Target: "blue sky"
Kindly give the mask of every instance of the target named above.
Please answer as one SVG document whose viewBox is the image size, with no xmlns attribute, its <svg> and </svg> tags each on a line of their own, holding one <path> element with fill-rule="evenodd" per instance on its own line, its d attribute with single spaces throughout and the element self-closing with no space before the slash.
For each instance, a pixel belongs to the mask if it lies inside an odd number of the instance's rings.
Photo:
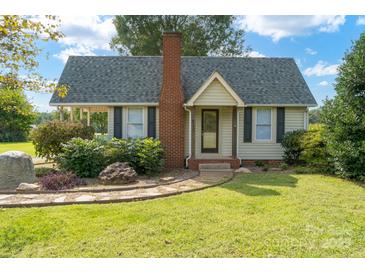
<svg viewBox="0 0 365 274">
<path fill-rule="evenodd" d="M 295 59 L 319 105 L 327 97 L 331 98 L 335 94 L 333 86 L 337 71 L 337 67 L 341 62 L 344 52 L 350 48 L 352 41 L 358 39 L 361 32 L 365 31 L 365 17 L 359 16 L 241 16 L 237 22 L 237 27 L 246 29 L 246 44 L 252 48 L 251 56 L 280 57 L 291 57 Z M 61 16 L 61 29 L 66 37 L 59 42 L 39 43 L 48 57 L 44 54 L 38 58 L 40 64 L 39 71 L 43 76 L 51 80 L 58 79 L 63 69 L 66 60 L 69 55 L 118 55 L 110 49 L 108 43 L 115 32 L 111 16 Z M 39 111 L 49 111 L 54 109 L 48 106 L 51 94 L 27 92 L 28 97 Z"/>
</svg>

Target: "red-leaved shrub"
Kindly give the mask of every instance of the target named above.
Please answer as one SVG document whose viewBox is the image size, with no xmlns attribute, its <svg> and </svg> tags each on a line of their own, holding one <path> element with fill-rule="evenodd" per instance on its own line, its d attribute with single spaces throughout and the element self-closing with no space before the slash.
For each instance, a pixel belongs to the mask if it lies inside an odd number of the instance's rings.
<svg viewBox="0 0 365 274">
<path fill-rule="evenodd" d="M 42 189 L 45 190 L 55 190 L 70 189 L 77 186 L 86 185 L 86 182 L 82 179 L 78 177 L 73 173 L 72 172 L 68 172 L 64 173 L 59 172 L 57 173 L 51 174 L 41 177 L 39 183 L 40 184 Z"/>
</svg>

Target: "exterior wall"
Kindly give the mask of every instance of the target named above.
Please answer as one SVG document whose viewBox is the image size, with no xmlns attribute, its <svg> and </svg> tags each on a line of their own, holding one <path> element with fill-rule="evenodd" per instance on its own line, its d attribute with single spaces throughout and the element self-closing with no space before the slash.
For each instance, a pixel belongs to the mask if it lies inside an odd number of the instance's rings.
<svg viewBox="0 0 365 274">
<path fill-rule="evenodd" d="M 189 156 L 189 112 L 187 111 L 185 111 L 184 118 L 184 156 L 187 157 Z"/>
<path fill-rule="evenodd" d="M 156 137 L 158 140 L 159 136 L 159 109 L 160 108 L 156 107 Z"/>
<path fill-rule="evenodd" d="M 243 132 L 244 126 L 243 117 L 244 113 L 242 108 L 237 110 L 240 111 L 239 120 L 238 145 L 238 157 L 244 160 L 278 160 L 282 159 L 282 155 L 283 151 L 280 143 L 276 143 L 276 108 L 273 108 L 272 115 L 273 120 L 272 127 L 272 134 L 273 140 L 270 142 L 259 142 L 254 140 L 255 132 L 255 118 L 256 114 L 255 112 L 255 108 L 253 108 L 253 134 L 252 143 L 243 143 Z M 285 132 L 291 131 L 297 129 L 305 129 L 304 114 L 307 108 L 295 108 L 285 107 Z"/>
<path fill-rule="evenodd" d="M 196 159 L 213 158 L 211 159 L 217 158 L 232 157 L 232 107 L 196 107 L 195 116 L 195 155 Z M 201 129 L 202 123 L 202 109 L 219 109 L 219 121 L 218 144 L 218 153 L 201 153 L 201 135 L 202 127 Z"/>
<path fill-rule="evenodd" d="M 141 106 L 135 105 L 137 106 L 122 106 L 122 136 L 123 138 L 127 138 L 127 126 L 128 108 L 138 108 L 142 107 L 143 109 L 143 137 L 147 137 L 148 133 L 148 106 Z M 108 134 L 107 134 L 109 139 L 113 137 L 114 135 L 114 107 L 108 107 Z M 159 117 L 158 108 L 156 108 L 156 138 L 159 138 Z"/>
<path fill-rule="evenodd" d="M 114 107 L 108 107 L 108 126 L 107 135 L 110 140 L 114 135 Z"/>
<path fill-rule="evenodd" d="M 217 79 L 215 79 L 204 91 L 196 100 L 193 105 L 200 106 L 219 106 L 228 105 L 232 106 L 237 104 L 236 100 L 232 97 L 229 93 Z"/>
</svg>

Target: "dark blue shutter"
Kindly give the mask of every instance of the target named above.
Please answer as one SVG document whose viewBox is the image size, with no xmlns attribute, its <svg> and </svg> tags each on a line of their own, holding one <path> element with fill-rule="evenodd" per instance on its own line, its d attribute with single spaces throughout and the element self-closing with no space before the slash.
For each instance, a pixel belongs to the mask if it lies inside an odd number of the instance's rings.
<svg viewBox="0 0 365 274">
<path fill-rule="evenodd" d="M 283 139 L 285 132 L 285 108 L 283 107 L 278 107 L 277 110 L 277 136 L 276 141 L 277 143 L 281 143 Z"/>
<path fill-rule="evenodd" d="M 148 126 L 147 124 L 148 130 L 148 137 L 156 138 L 156 107 L 148 107 Z"/>
<path fill-rule="evenodd" d="M 247 107 L 245 108 L 244 109 L 244 141 L 245 143 L 249 143 L 252 142 L 252 107 Z"/>
<path fill-rule="evenodd" d="M 122 107 L 114 107 L 114 137 L 118 138 L 122 138 Z"/>
</svg>

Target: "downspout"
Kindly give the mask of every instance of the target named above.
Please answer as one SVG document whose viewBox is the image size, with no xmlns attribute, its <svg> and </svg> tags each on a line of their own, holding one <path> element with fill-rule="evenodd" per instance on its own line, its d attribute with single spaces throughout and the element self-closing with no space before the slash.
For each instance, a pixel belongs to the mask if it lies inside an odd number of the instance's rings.
<svg viewBox="0 0 365 274">
<path fill-rule="evenodd" d="M 238 158 L 240 162 L 240 166 L 242 166 L 242 160 L 239 156 L 239 139 L 240 141 L 239 134 L 240 136 L 239 131 L 240 133 L 239 128 L 240 121 L 239 120 L 240 114 L 242 111 L 242 110 L 240 111 L 237 109 L 237 116 L 236 121 L 237 125 L 236 126 L 236 139 L 237 137 L 236 144 L 236 154 L 237 160 Z"/>
<path fill-rule="evenodd" d="M 192 124 L 191 118 L 192 116 L 190 108 L 189 110 L 184 104 L 184 109 L 189 112 L 189 152 L 188 156 L 185 161 L 187 162 L 185 164 L 187 168 L 189 165 L 188 161 L 191 159 L 192 152 L 191 149 L 191 140 Z"/>
</svg>

